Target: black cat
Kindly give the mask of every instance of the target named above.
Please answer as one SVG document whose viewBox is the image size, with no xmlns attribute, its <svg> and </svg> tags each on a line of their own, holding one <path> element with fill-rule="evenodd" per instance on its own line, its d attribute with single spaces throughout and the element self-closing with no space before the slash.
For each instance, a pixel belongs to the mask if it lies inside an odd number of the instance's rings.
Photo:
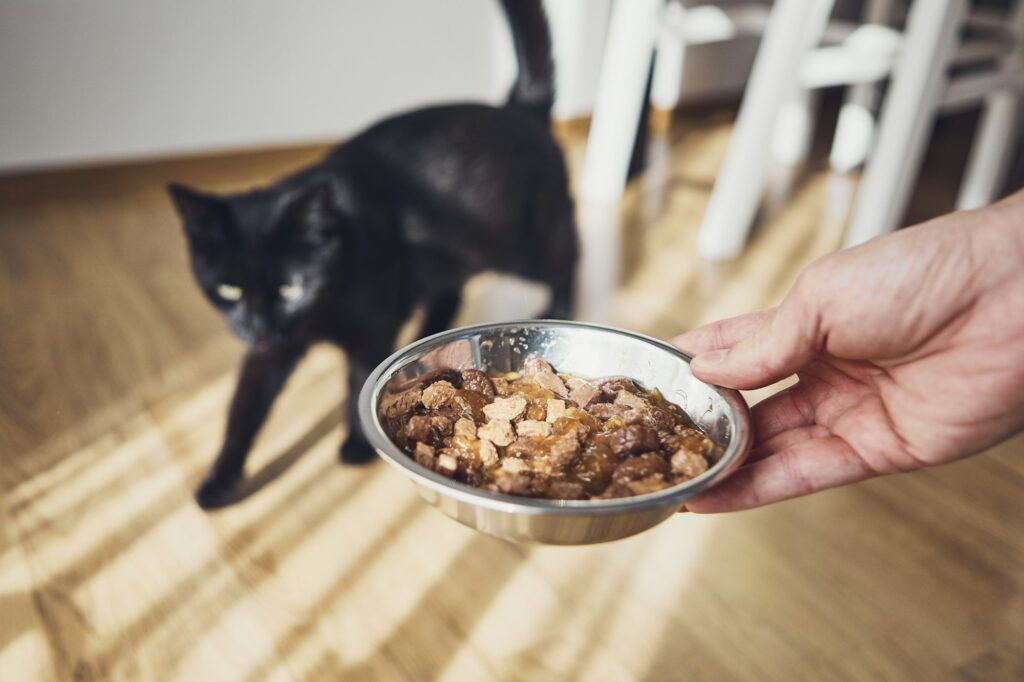
<svg viewBox="0 0 1024 682">
<path fill-rule="evenodd" d="M 577 241 L 565 164 L 549 129 L 554 90 L 549 31 L 540 0 L 502 0 L 516 48 L 520 71 L 505 107 L 461 104 L 428 108 L 387 119 L 336 148 L 321 162 L 265 188 L 229 196 L 214 196 L 174 185 L 169 189 L 185 227 L 195 278 L 208 299 L 224 314 L 235 333 L 249 344 L 229 414 L 224 445 L 196 497 L 204 509 L 228 505 L 236 498 L 247 453 L 287 377 L 312 343 L 326 339 L 346 349 L 350 369 L 347 413 L 350 435 L 340 451 L 343 462 L 365 462 L 374 454 L 360 430 L 355 402 L 369 371 L 392 350 L 396 334 L 418 304 L 426 304 L 425 336 L 447 328 L 457 310 L 463 285 L 472 276 L 484 270 L 503 271 L 548 284 L 553 292 L 548 317 L 570 317 Z"/>
</svg>

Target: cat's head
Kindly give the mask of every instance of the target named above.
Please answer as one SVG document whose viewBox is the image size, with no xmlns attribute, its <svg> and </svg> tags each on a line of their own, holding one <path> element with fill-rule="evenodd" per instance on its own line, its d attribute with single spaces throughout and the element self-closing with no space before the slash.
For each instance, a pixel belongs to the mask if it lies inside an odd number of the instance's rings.
<svg viewBox="0 0 1024 682">
<path fill-rule="evenodd" d="M 332 188 L 325 180 L 297 188 L 272 188 L 244 194 L 218 196 L 175 185 L 168 188 L 183 223 L 196 281 L 208 300 L 224 315 L 235 334 L 259 350 L 267 350 L 284 343 L 304 332 L 303 327 L 316 300 L 332 274 L 331 264 L 342 247 L 342 219 L 333 199 Z"/>
</svg>

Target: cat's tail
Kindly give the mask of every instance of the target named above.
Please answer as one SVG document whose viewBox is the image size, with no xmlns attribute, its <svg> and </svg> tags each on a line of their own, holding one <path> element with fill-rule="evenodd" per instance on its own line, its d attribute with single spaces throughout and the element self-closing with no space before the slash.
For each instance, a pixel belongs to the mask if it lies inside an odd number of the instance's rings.
<svg viewBox="0 0 1024 682">
<path fill-rule="evenodd" d="M 554 68 L 552 58 L 552 46 L 548 24 L 541 0 L 500 0 L 510 27 L 518 64 L 518 74 L 509 95 L 508 105 L 528 110 L 549 121 L 555 95 Z"/>
</svg>

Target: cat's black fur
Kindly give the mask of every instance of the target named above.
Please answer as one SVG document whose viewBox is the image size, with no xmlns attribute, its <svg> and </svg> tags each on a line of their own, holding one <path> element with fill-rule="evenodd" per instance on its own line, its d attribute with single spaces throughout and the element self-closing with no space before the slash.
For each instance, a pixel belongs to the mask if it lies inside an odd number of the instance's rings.
<svg viewBox="0 0 1024 682">
<path fill-rule="evenodd" d="M 419 303 L 428 307 L 422 334 L 432 334 L 449 326 L 459 305 L 462 287 L 469 277 L 486 270 L 503 271 L 545 283 L 553 290 L 549 317 L 570 316 L 577 241 L 564 161 L 548 127 L 554 90 L 549 35 L 540 0 L 502 0 L 516 46 L 520 72 L 505 107 L 462 104 L 426 108 L 387 119 L 336 148 L 321 162 L 263 189 L 229 196 L 215 196 L 174 185 L 169 189 L 185 227 L 195 279 L 208 299 L 224 314 L 234 332 L 249 344 L 230 409 L 224 445 L 196 497 L 202 508 L 218 508 L 235 500 L 249 448 L 289 374 L 312 343 L 326 339 L 345 349 L 350 370 L 347 412 L 349 436 L 340 453 L 346 463 L 371 460 L 373 452 L 360 430 L 356 408 L 357 396 L 370 370 L 392 350 L 396 334 Z"/>
</svg>

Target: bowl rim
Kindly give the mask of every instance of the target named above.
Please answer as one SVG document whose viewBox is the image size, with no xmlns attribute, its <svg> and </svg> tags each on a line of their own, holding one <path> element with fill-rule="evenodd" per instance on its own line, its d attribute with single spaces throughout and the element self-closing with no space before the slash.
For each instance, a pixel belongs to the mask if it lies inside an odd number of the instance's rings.
<svg viewBox="0 0 1024 682">
<path fill-rule="evenodd" d="M 689 364 L 691 357 L 665 341 L 639 333 L 610 326 L 586 322 L 541 319 L 467 325 L 441 332 L 418 340 L 392 353 L 370 373 L 359 394 L 358 412 L 364 435 L 381 457 L 419 485 L 463 502 L 507 513 L 576 516 L 602 516 L 648 508 L 660 508 L 694 497 L 721 481 L 739 467 L 749 452 L 753 437 L 749 407 L 737 390 L 707 384 L 723 398 L 735 434 L 719 461 L 700 476 L 660 491 L 630 497 L 605 500 L 561 500 L 521 497 L 491 492 L 449 479 L 420 465 L 391 441 L 385 432 L 377 414 L 378 399 L 385 385 L 395 372 L 422 357 L 438 346 L 486 332 L 513 327 L 564 327 L 588 329 L 631 337 L 673 355 Z"/>
</svg>

